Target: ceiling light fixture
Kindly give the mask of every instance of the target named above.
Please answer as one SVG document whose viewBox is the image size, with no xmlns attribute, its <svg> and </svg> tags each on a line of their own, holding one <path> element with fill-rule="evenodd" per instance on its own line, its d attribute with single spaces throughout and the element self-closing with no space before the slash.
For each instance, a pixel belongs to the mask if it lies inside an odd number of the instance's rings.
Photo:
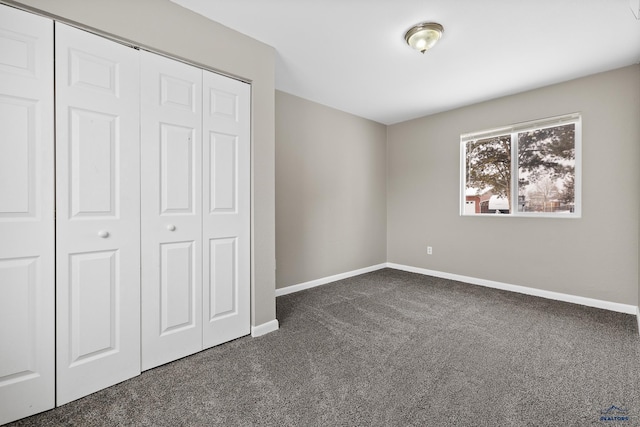
<svg viewBox="0 0 640 427">
<path fill-rule="evenodd" d="M 441 37 L 444 31 L 443 25 L 431 22 L 427 22 L 425 23 L 417 24 L 406 32 L 405 39 L 408 45 L 424 54 L 425 51 L 433 47 Z"/>
</svg>

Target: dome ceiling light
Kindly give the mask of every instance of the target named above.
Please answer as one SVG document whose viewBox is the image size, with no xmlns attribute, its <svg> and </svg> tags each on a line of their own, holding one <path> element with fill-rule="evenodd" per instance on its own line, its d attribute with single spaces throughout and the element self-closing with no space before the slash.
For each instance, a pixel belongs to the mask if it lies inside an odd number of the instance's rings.
<svg viewBox="0 0 640 427">
<path fill-rule="evenodd" d="M 414 26 L 406 32 L 405 39 L 408 45 L 424 54 L 425 51 L 433 47 L 441 37 L 444 31 L 443 25 L 432 22 L 425 22 Z"/>
</svg>

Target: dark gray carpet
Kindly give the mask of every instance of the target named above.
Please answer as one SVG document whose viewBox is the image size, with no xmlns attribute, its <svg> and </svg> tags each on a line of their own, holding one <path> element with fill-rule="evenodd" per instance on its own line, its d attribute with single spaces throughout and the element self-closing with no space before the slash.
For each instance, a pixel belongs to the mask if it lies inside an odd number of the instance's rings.
<svg viewBox="0 0 640 427">
<path fill-rule="evenodd" d="M 258 338 L 243 338 L 146 372 L 140 376 L 57 409 L 19 421 L 14 426 L 103 426 L 128 425 L 171 426 L 249 425 L 276 426 L 566 426 L 640 425 L 640 341 L 634 316 L 553 301 L 389 269 L 385 269 L 276 299 L 281 330 Z M 620 417 L 620 421 L 601 421 L 601 417 Z"/>
</svg>

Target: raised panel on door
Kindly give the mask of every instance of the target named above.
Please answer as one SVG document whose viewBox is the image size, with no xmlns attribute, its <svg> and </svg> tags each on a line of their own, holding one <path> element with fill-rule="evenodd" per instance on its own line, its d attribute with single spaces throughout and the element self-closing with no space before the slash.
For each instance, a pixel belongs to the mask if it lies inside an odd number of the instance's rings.
<svg viewBox="0 0 640 427">
<path fill-rule="evenodd" d="M 56 182 L 57 204 L 56 229 L 57 273 L 56 301 L 57 365 L 57 405 L 63 404 L 140 374 L 140 221 L 139 56 L 136 50 L 56 22 Z"/>
<path fill-rule="evenodd" d="M 204 265 L 203 288 L 204 322 L 203 338 L 205 349 L 250 333 L 250 85 L 206 71 L 203 74 L 204 97 L 203 128 L 203 203 L 204 207 L 203 224 L 203 255 Z"/>
<path fill-rule="evenodd" d="M 70 282 L 69 297 L 70 303 L 70 348 L 71 352 L 70 366 L 74 367 L 117 351 L 119 346 L 116 341 L 117 301 L 118 288 L 120 285 L 117 273 L 119 266 L 118 252 L 114 250 L 87 252 L 69 255 Z"/>
<path fill-rule="evenodd" d="M 201 231 L 202 153 L 201 130 L 202 102 L 202 71 L 194 67 L 147 52 L 142 52 L 141 74 L 142 78 L 142 115 L 141 119 L 142 153 L 142 368 L 146 370 L 202 350 L 202 240 Z"/>
<path fill-rule="evenodd" d="M 0 4 L 0 425 L 52 408 L 55 404 L 54 303 L 54 182 L 53 101 L 53 21 Z"/>
</svg>

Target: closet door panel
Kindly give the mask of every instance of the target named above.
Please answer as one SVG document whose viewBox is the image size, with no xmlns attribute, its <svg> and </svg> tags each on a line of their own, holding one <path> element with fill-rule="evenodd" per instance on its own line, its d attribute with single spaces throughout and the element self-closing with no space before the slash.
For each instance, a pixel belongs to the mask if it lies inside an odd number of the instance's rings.
<svg viewBox="0 0 640 427">
<path fill-rule="evenodd" d="M 204 276 L 203 281 L 204 330 L 203 335 L 205 349 L 250 333 L 250 86 L 245 83 L 209 72 L 203 71 L 204 94 L 203 141 L 204 178 L 203 197 L 204 210 L 203 223 Z"/>
<path fill-rule="evenodd" d="M 63 404 L 140 374 L 140 240 L 139 56 L 135 50 L 74 28 L 56 23 L 56 102 L 57 278 L 56 302 L 57 312 L 57 405 Z"/>
<path fill-rule="evenodd" d="M 202 71 L 194 67 L 147 52 L 141 52 L 142 56 L 142 292 L 142 369 L 145 370 L 202 350 L 202 203 L 202 146 L 201 137 L 202 103 Z"/>
<path fill-rule="evenodd" d="M 54 407 L 55 386 L 54 345 L 54 203 L 53 172 L 54 168 L 53 115 L 53 21 L 5 6 L 0 4 L 0 350 L 0 425 Z"/>
</svg>

